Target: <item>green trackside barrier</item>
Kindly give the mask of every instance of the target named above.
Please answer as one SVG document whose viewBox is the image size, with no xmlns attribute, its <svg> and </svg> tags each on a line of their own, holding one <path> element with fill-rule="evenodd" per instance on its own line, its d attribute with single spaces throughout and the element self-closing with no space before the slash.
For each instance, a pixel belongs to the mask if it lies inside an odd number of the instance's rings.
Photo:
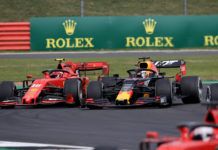
<svg viewBox="0 0 218 150">
<path fill-rule="evenodd" d="M 213 15 L 211 16 L 123 16 L 81 17 L 49 17 L 31 18 L 31 48 L 33 51 L 44 50 L 87 50 L 91 49 L 95 50 L 108 49 L 146 49 L 144 48 L 153 49 L 167 49 L 190 48 L 207 48 L 209 47 L 218 48 L 218 15 Z"/>
</svg>

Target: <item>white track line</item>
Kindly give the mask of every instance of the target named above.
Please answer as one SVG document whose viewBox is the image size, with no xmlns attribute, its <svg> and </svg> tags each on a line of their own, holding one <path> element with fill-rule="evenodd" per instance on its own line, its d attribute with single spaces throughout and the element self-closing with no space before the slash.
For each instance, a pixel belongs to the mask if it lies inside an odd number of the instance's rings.
<svg viewBox="0 0 218 150">
<path fill-rule="evenodd" d="M 56 148 L 60 148 L 64 149 L 65 148 L 75 150 L 91 150 L 95 149 L 93 147 L 77 146 L 66 145 L 50 144 L 35 143 L 21 142 L 16 142 L 4 141 L 0 141 L 0 148 L 3 147 L 9 147 L 7 148 L 14 147 L 36 147 L 40 148 L 39 147 L 41 148 L 45 147 L 43 148 L 49 147 Z"/>
</svg>

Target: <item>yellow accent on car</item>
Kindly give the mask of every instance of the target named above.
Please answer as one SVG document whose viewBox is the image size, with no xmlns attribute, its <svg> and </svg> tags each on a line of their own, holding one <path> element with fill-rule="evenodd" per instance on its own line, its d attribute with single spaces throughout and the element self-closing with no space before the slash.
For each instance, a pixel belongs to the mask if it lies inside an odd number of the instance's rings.
<svg viewBox="0 0 218 150">
<path fill-rule="evenodd" d="M 144 93 L 143 97 L 148 98 L 149 96 L 149 94 L 148 93 Z"/>
<path fill-rule="evenodd" d="M 118 96 L 117 96 L 116 100 L 119 101 L 127 100 L 128 104 L 131 103 L 129 101 L 131 97 L 131 94 L 128 92 L 119 92 Z"/>
</svg>

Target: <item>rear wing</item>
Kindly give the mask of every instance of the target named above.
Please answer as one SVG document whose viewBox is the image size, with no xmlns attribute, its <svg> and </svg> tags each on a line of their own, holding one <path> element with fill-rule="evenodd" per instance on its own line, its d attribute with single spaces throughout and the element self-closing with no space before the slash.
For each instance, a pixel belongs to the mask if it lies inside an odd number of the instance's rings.
<svg viewBox="0 0 218 150">
<path fill-rule="evenodd" d="M 165 60 L 163 61 L 154 61 L 155 66 L 158 68 L 180 68 L 180 71 L 182 75 L 185 75 L 186 73 L 186 64 L 184 60 Z"/>
<path fill-rule="evenodd" d="M 69 70 L 74 73 L 77 73 L 77 71 L 85 71 L 83 72 L 89 71 L 102 70 L 102 73 L 101 74 L 106 76 L 109 75 L 109 64 L 106 62 L 74 62 L 70 61 L 64 62 L 66 60 L 63 58 L 57 58 L 54 60 L 59 62 L 57 68 L 58 69 L 64 69 L 69 68 L 66 70 Z"/>
<path fill-rule="evenodd" d="M 107 76 L 108 74 L 109 76 L 109 64 L 106 62 L 80 62 L 78 63 L 77 64 L 77 70 L 82 71 L 91 71 L 98 70 L 102 70 L 102 74 Z"/>
<path fill-rule="evenodd" d="M 154 61 L 155 66 L 158 68 L 179 68 L 181 65 L 185 65 L 185 61 L 183 60 L 165 60 L 163 61 Z"/>
</svg>

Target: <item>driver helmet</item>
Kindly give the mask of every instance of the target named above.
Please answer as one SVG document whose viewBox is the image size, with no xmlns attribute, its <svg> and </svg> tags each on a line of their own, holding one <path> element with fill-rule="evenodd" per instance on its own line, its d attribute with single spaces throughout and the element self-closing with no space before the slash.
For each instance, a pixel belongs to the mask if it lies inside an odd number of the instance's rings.
<svg viewBox="0 0 218 150">
<path fill-rule="evenodd" d="M 211 127 L 200 127 L 196 128 L 193 132 L 193 138 L 196 139 L 201 139 L 203 141 L 209 141 L 212 137 L 214 134 L 214 129 Z"/>
<path fill-rule="evenodd" d="M 148 69 L 153 70 L 152 67 L 152 62 L 148 61 L 140 63 L 139 68 L 142 69 Z M 145 70 L 141 70 L 143 71 L 140 71 L 138 75 L 142 77 L 142 78 L 146 78 L 151 76 L 153 73 L 153 72 L 146 70 L 148 71 Z"/>
<path fill-rule="evenodd" d="M 148 77 L 148 71 L 141 71 L 141 77 L 144 78 Z"/>
<path fill-rule="evenodd" d="M 56 72 L 52 72 L 50 75 L 51 78 L 59 78 L 63 76 L 63 72 L 58 71 Z"/>
<path fill-rule="evenodd" d="M 141 70 L 143 71 L 139 71 L 137 74 L 137 77 L 146 78 L 151 77 L 152 74 L 154 74 L 150 71 L 149 71 Z"/>
</svg>

